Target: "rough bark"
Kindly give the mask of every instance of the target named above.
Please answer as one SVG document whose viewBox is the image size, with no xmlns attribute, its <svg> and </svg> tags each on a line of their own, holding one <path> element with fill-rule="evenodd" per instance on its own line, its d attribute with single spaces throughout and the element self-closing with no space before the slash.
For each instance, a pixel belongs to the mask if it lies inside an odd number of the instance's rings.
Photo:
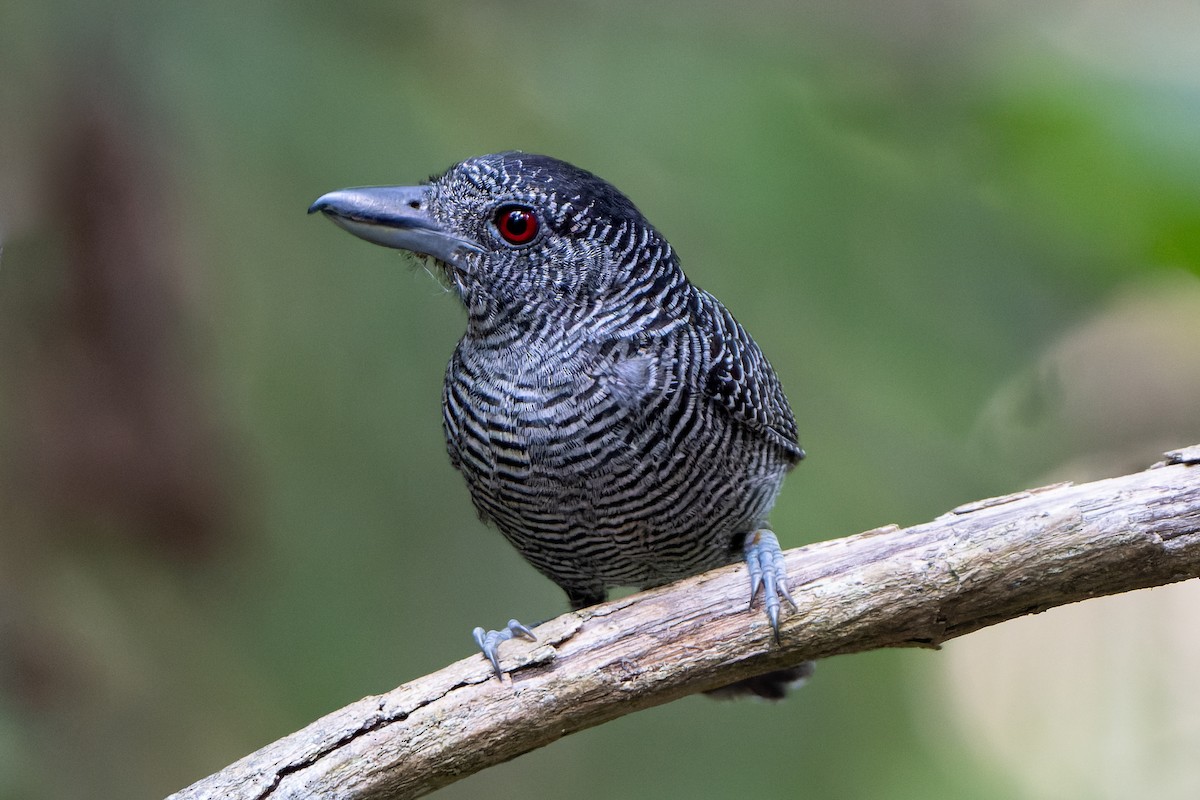
<svg viewBox="0 0 1200 800">
<path fill-rule="evenodd" d="M 1064 604 L 1200 576 L 1200 445 L 1168 454 L 1167 460 L 1141 473 L 1079 485 L 1055 485 L 961 506 L 930 522 L 903 529 L 892 526 L 788 551 L 786 559 L 798 609 L 787 616 L 776 644 L 761 610 L 746 608 L 747 578 L 742 564 L 720 569 L 665 587 L 559 617 L 536 628 L 537 643 L 507 642 L 502 663 L 512 676 L 498 682 L 481 656 L 473 656 L 379 696 L 367 697 L 325 717 L 172 796 L 173 800 L 212 798 L 411 798 L 606 720 L 771 669 L 830 656 L 896 646 L 930 647 L 990 625 Z"/>
</svg>

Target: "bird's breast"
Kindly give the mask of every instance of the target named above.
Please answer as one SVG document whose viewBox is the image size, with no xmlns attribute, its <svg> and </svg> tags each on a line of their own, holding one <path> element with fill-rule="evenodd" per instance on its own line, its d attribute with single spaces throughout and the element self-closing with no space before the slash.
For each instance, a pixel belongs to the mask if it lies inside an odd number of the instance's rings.
<svg viewBox="0 0 1200 800">
<path fill-rule="evenodd" d="M 582 585 L 596 580 L 608 585 L 648 585 L 724 562 L 733 536 L 766 516 L 785 468 L 764 449 L 747 449 L 742 431 L 699 392 L 689 390 L 698 380 L 687 372 L 700 348 L 681 339 L 678 344 L 610 341 L 555 358 L 534 358 L 527 352 L 490 353 L 461 342 L 447 372 L 444 396 L 445 431 L 451 459 L 463 475 L 480 516 L 496 525 L 523 554 L 562 585 Z"/>
<path fill-rule="evenodd" d="M 468 480 L 508 483 L 569 482 L 576 476 L 588 474 L 620 453 L 616 440 L 627 438 L 627 429 L 637 421 L 637 404 L 653 372 L 649 366 L 636 364 L 616 379 L 588 353 L 562 353 L 551 356 L 516 347 L 503 353 L 474 352 L 461 346 L 447 371 L 444 409 L 448 444 Z"/>
</svg>

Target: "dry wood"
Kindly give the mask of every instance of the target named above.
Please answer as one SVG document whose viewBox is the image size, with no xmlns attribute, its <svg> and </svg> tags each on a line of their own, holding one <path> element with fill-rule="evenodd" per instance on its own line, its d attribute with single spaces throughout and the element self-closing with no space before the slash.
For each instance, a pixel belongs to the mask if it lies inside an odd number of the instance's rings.
<svg viewBox="0 0 1200 800">
<path fill-rule="evenodd" d="M 989 625 L 1064 604 L 1200 576 L 1200 445 L 1168 454 L 1168 460 L 1141 473 L 1079 485 L 1057 485 L 965 505 L 930 522 L 904 529 L 888 527 L 788 551 L 787 562 L 798 610 L 786 617 L 780 644 L 773 642 L 764 613 L 746 608 L 747 580 L 744 565 L 726 567 L 665 587 L 559 617 L 536 628 L 537 643 L 510 642 L 501 649 L 512 680 L 496 681 L 483 657 L 475 655 L 385 694 L 361 699 L 172 796 L 174 800 L 210 798 L 411 798 L 606 720 L 765 671 L 807 660 L 894 646 L 931 646 Z"/>
</svg>

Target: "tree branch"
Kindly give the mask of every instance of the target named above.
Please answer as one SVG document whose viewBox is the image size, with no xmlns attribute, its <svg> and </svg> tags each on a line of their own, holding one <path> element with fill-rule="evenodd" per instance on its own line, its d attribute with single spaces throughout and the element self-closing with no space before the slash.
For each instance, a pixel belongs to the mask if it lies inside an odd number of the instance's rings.
<svg viewBox="0 0 1200 800">
<path fill-rule="evenodd" d="M 937 647 L 941 642 L 1009 619 L 1089 598 L 1200 577 L 1200 445 L 1168 454 L 1167 460 L 1141 473 L 1079 485 L 1057 485 L 964 505 L 930 522 L 901 530 L 893 526 L 788 551 L 786 558 L 798 610 L 786 617 L 779 645 L 773 641 L 764 613 L 746 608 L 747 580 L 743 564 L 722 568 L 671 585 L 559 617 L 536 628 L 537 643 L 506 643 L 504 665 L 513 675 L 498 682 L 481 656 L 473 656 L 379 696 L 367 697 L 325 717 L 172 796 L 171 800 L 210 798 L 411 798 L 549 743 L 568 734 L 644 708 L 805 660 L 895 646 Z"/>
</svg>

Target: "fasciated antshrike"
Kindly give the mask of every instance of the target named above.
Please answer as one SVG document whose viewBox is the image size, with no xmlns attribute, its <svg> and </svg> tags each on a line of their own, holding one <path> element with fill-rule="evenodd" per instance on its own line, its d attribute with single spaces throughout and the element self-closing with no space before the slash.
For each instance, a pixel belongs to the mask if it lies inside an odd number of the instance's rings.
<svg viewBox="0 0 1200 800">
<path fill-rule="evenodd" d="M 552 157 L 510 152 L 467 159 L 420 186 L 354 188 L 325 194 L 311 206 L 360 238 L 430 259 L 467 308 L 467 327 L 445 374 L 442 416 L 451 462 L 463 474 L 480 517 L 497 527 L 530 564 L 561 587 L 575 610 L 602 601 L 614 586 L 653 587 L 744 558 L 749 567 L 751 602 L 760 593 L 776 636 L 783 602 L 791 603 L 780 547 L 766 520 L 785 474 L 802 458 L 794 418 L 777 376 L 755 342 L 720 302 L 688 281 L 671 246 L 624 195 L 599 177 Z M 782 697 L 786 684 L 808 674 L 808 664 L 741 682 L 720 692 Z M 496 648 L 507 639 L 534 635 L 515 619 L 504 630 L 474 632 L 480 648 L 500 675 Z"/>
</svg>

